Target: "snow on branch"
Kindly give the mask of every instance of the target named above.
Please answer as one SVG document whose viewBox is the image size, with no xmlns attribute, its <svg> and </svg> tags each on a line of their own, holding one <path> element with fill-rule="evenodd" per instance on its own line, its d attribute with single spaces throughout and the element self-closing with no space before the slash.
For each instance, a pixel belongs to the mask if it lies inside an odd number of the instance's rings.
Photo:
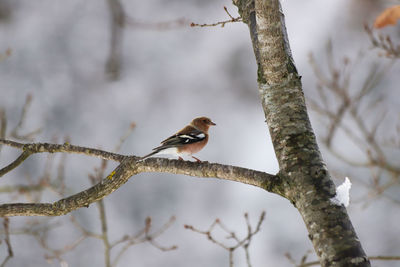
<svg viewBox="0 0 400 267">
<path fill-rule="evenodd" d="M 336 188 L 336 194 L 332 199 L 331 197 L 331 202 L 336 205 L 344 205 L 344 207 L 348 207 L 350 199 L 350 197 L 349 192 L 352 184 L 351 183 L 348 177 L 345 177 L 345 181 L 340 185 Z"/>
</svg>

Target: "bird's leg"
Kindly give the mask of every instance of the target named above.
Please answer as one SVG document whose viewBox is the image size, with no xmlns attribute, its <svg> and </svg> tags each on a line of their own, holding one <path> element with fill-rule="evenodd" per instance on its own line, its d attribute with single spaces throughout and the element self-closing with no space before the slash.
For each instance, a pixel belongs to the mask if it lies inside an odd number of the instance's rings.
<svg viewBox="0 0 400 267">
<path fill-rule="evenodd" d="M 191 157 L 193 158 L 198 162 L 203 162 L 201 160 L 193 156 Z"/>
<path fill-rule="evenodd" d="M 179 156 L 178 159 L 179 160 L 183 160 L 183 158 Z"/>
</svg>

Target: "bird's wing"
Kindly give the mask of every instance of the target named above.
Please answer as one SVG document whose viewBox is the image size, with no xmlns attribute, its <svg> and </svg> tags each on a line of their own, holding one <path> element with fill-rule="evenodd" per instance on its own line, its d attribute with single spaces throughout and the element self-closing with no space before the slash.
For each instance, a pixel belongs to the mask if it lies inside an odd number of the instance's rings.
<svg viewBox="0 0 400 267">
<path fill-rule="evenodd" d="M 187 126 L 175 134 L 169 137 L 161 142 L 162 145 L 153 149 L 154 150 L 159 150 L 160 148 L 177 147 L 181 146 L 198 142 L 203 140 L 206 138 L 206 134 L 203 132 L 191 126 Z"/>
</svg>

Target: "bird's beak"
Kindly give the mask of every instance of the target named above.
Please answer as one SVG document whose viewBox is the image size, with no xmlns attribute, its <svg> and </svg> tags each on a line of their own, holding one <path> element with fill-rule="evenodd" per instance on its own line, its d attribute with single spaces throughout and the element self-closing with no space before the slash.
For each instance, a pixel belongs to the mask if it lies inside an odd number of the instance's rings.
<svg viewBox="0 0 400 267">
<path fill-rule="evenodd" d="M 214 122 L 210 121 L 209 125 L 215 126 L 216 124 Z"/>
</svg>

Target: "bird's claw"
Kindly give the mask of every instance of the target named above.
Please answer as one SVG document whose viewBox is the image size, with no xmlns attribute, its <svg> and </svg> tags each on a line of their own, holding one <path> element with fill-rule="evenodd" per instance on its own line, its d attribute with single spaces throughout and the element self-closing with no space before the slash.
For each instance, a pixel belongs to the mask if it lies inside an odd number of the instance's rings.
<svg viewBox="0 0 400 267">
<path fill-rule="evenodd" d="M 197 162 L 201 163 L 199 162 L 203 162 L 201 160 L 193 156 L 191 157 L 194 158 Z"/>
</svg>

